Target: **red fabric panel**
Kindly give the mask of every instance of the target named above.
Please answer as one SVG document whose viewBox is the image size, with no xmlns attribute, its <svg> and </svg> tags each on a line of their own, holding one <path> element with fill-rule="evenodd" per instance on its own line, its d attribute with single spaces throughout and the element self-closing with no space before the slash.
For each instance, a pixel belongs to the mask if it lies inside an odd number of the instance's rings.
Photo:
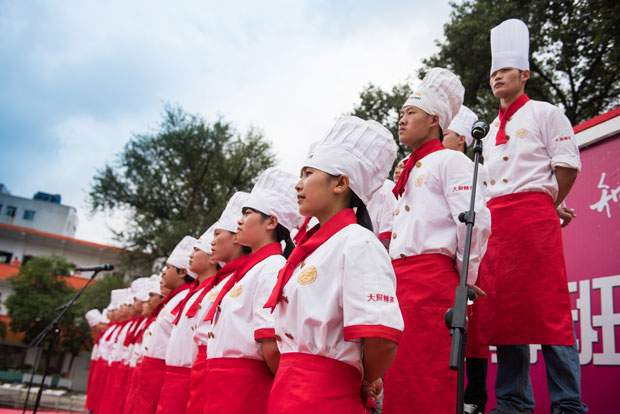
<svg viewBox="0 0 620 414">
<path fill-rule="evenodd" d="M 399 343 L 402 333 L 400 330 L 382 325 L 358 325 L 354 326 L 348 326 L 344 327 L 344 340 L 349 341 L 356 339 L 368 337 L 383 338 L 394 342 Z"/>
<path fill-rule="evenodd" d="M 259 340 L 265 338 L 274 338 L 275 336 L 275 329 L 271 328 L 263 328 L 265 329 L 261 329 L 255 330 L 254 334 L 254 338 L 255 340 Z"/>
<path fill-rule="evenodd" d="M 456 391 L 457 373 L 449 369 L 451 337 L 444 321 L 446 310 L 453 306 L 455 290 L 459 283 L 459 278 L 451 258 L 441 254 L 426 254 L 394 260 L 393 264 L 397 279 L 397 295 L 405 326 L 394 362 L 383 379 L 385 384 L 383 413 L 387 414 L 412 412 L 427 413 L 454 413 L 456 409 Z"/>
<path fill-rule="evenodd" d="M 492 216 L 492 231 L 486 253 L 482 260 L 477 283 L 488 295 L 475 301 L 474 310 L 479 316 L 480 343 L 493 345 L 526 344 L 574 345 L 571 313 L 560 223 L 552 199 L 549 195 L 537 191 L 511 194 L 494 198 L 487 203 Z"/>
<path fill-rule="evenodd" d="M 138 366 L 129 368 L 129 372 L 127 376 L 126 383 L 126 387 L 125 400 L 122 413 L 125 414 L 132 414 L 134 405 L 135 395 L 136 389 L 136 385 L 139 379 L 139 364 Z"/>
<path fill-rule="evenodd" d="M 165 377 L 160 394 L 156 414 L 184 414 L 189 397 L 189 390 L 191 369 L 186 367 L 166 366 L 166 372 Z"/>
<path fill-rule="evenodd" d="M 88 410 L 92 410 L 94 406 L 93 407 L 94 395 L 94 383 L 96 380 L 97 370 L 100 365 L 101 358 L 95 360 L 91 360 L 88 377 L 85 407 Z"/>
<path fill-rule="evenodd" d="M 215 358 L 207 360 L 207 372 L 206 381 L 208 392 L 204 413 L 249 414 L 263 414 L 267 412 L 267 405 L 273 381 L 273 377 L 266 364 L 263 360 L 240 358 Z"/>
<path fill-rule="evenodd" d="M 144 357 L 141 365 L 140 380 L 136 387 L 134 407 L 134 414 L 155 414 L 162 385 L 164 380 L 166 367 L 165 360 L 148 357 Z"/>
<path fill-rule="evenodd" d="M 198 347 L 198 353 L 196 359 L 191 367 L 189 391 L 189 400 L 186 407 L 185 414 L 203 414 L 205 407 L 206 378 L 207 358 L 207 348 L 205 344 Z"/>
<path fill-rule="evenodd" d="M 300 414 L 328 413 L 341 414 L 359 414 L 367 412 L 361 400 L 361 374 L 358 369 L 351 365 L 331 358 L 301 353 L 286 353 L 281 355 L 280 363 L 269 399 L 269 414 L 287 414 L 291 413 Z"/>
</svg>

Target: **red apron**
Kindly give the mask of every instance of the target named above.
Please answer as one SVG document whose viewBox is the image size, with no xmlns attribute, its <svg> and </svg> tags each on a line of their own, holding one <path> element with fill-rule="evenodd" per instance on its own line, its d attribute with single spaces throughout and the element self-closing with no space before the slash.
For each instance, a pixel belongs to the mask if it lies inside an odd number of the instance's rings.
<svg viewBox="0 0 620 414">
<path fill-rule="evenodd" d="M 139 382 L 136 387 L 134 407 L 134 414 L 155 414 L 166 369 L 165 360 L 145 356 L 141 365 L 141 369 L 139 375 Z"/>
<path fill-rule="evenodd" d="M 87 391 L 86 395 L 85 408 L 88 410 L 92 410 L 94 406 L 94 387 L 96 379 L 97 374 L 97 370 L 100 365 L 99 362 L 101 358 L 95 360 L 91 360 L 87 384 Z"/>
<path fill-rule="evenodd" d="M 191 368 L 189 391 L 189 400 L 188 400 L 185 412 L 187 414 L 203 414 L 205 407 L 206 369 L 207 365 L 207 348 L 205 344 L 198 347 L 198 354 Z"/>
<path fill-rule="evenodd" d="M 479 334 L 481 343 L 495 345 L 526 344 L 574 345 L 571 312 L 560 223 L 551 196 L 538 192 L 524 192 L 492 198 L 487 204 L 491 212 L 492 230 L 486 253 L 481 263 L 477 283 L 488 295 L 475 301 L 474 310 L 479 316 Z"/>
<path fill-rule="evenodd" d="M 488 359 L 490 356 L 489 345 L 481 344 L 479 340 L 479 336 L 478 332 L 479 328 L 479 316 L 472 310 L 473 306 L 468 306 L 468 315 L 467 340 L 465 350 L 465 358 L 471 358 Z"/>
<path fill-rule="evenodd" d="M 112 411 L 112 407 L 115 405 L 115 401 L 118 397 L 117 379 L 119 378 L 121 366 L 121 362 L 112 362 L 109 366 L 106 377 L 105 387 L 103 390 L 102 397 L 99 404 L 98 414 L 109 414 L 116 413 L 116 411 Z"/>
<path fill-rule="evenodd" d="M 133 368 L 129 378 L 129 386 L 125 401 L 123 410 L 123 414 L 133 414 L 133 410 L 135 402 L 135 398 L 137 390 L 138 385 L 140 381 L 141 365 L 142 364 L 138 364 L 135 368 Z"/>
<path fill-rule="evenodd" d="M 247 414 L 258 413 L 263 414 L 267 412 L 267 406 L 273 381 L 273 376 L 263 360 L 244 358 L 214 358 L 207 361 L 206 389 L 208 393 L 206 400 L 204 414 L 214 414 L 218 413 L 233 414 Z"/>
<path fill-rule="evenodd" d="M 93 413 L 98 414 L 102 399 L 106 392 L 104 392 L 107 378 L 107 374 L 110 368 L 107 360 L 100 358 L 100 365 L 97 371 L 97 376 L 94 380 L 93 389 L 94 387 L 93 401 L 92 405 L 89 403 L 91 405 L 91 409 Z"/>
<path fill-rule="evenodd" d="M 280 356 L 280 361 L 269 399 L 269 414 L 284 414 L 293 413 L 297 414 L 324 413 L 349 414 L 362 414 L 367 412 L 361 398 L 361 372 L 353 366 L 341 361 L 326 357 L 302 353 L 285 353 Z"/>
<path fill-rule="evenodd" d="M 184 414 L 189 396 L 189 387 L 191 371 L 190 367 L 166 366 L 166 371 L 164 380 L 162 385 L 156 412 L 158 414 Z"/>
<path fill-rule="evenodd" d="M 415 412 L 424 413 L 453 414 L 456 410 L 456 396 L 457 372 L 449 369 L 451 337 L 444 321 L 445 312 L 454 304 L 455 290 L 459 283 L 459 278 L 451 258 L 442 254 L 425 254 L 394 260 L 393 265 L 397 280 L 397 295 L 405 326 L 394 361 L 384 378 L 384 390 L 383 414 Z"/>
</svg>

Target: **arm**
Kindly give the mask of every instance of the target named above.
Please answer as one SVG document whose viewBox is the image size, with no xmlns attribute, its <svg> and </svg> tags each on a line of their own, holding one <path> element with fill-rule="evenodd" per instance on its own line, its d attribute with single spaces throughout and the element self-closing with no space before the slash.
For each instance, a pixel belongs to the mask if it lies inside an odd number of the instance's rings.
<svg viewBox="0 0 620 414">
<path fill-rule="evenodd" d="M 578 174 L 578 170 L 573 168 L 561 167 L 557 166 L 555 170 L 555 174 L 559 189 L 557 197 L 555 203 L 556 208 L 562 203 L 570 191 L 576 179 Z"/>
<path fill-rule="evenodd" d="M 363 347 L 363 353 L 364 379 L 369 382 L 373 382 L 385 374 L 391 365 L 395 357 L 398 345 L 394 342 L 383 338 L 372 338 L 364 338 Z"/>
<path fill-rule="evenodd" d="M 275 375 L 279 365 L 280 354 L 276 342 L 275 338 L 263 338 L 262 343 L 263 353 L 265 361 L 271 372 Z"/>
</svg>

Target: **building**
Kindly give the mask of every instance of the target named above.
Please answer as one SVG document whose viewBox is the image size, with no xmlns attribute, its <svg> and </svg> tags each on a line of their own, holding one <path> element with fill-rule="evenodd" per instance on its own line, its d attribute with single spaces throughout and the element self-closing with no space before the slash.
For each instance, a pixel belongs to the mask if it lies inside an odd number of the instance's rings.
<svg viewBox="0 0 620 414">
<path fill-rule="evenodd" d="M 60 195 L 54 195 L 38 192 L 32 200 L 8 194 L 4 185 L 0 184 L 0 321 L 8 324 L 9 319 L 5 305 L 6 300 L 13 292 L 9 278 L 18 273 L 21 266 L 33 257 L 56 254 L 64 257 L 77 267 L 89 266 L 108 263 L 118 264 L 122 250 L 116 247 L 81 240 L 73 238 L 77 224 L 76 208 L 60 205 Z M 26 365 L 33 365 L 36 357 L 36 350 L 27 351 L 25 346 L 21 341 L 22 335 L 9 331 L 6 337 L 0 344 L 2 348 L 0 355 L 0 374 L 8 369 L 18 369 Z M 67 372 L 71 363 L 70 378 L 74 390 L 85 391 L 90 360 L 90 351 L 82 351 L 73 361 L 70 355 L 55 355 L 52 362 L 60 372 Z M 78 290 L 88 281 L 90 274 L 77 273 L 66 281 Z"/>
<path fill-rule="evenodd" d="M 57 194 L 52 194 L 41 192 L 37 192 L 32 199 L 11 195 L 4 184 L 0 184 L 0 223 L 23 227 L 60 235 L 71 237 L 75 235 L 78 223 L 76 211 L 74 207 L 66 206 L 61 204 L 61 196 Z"/>
</svg>

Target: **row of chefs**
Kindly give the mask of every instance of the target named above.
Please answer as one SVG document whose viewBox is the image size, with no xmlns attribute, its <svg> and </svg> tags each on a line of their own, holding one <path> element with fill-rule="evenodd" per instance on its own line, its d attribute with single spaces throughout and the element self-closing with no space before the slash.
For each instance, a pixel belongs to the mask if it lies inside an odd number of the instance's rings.
<svg viewBox="0 0 620 414">
<path fill-rule="evenodd" d="M 403 106 L 399 126 L 399 140 L 414 152 L 398 166 L 396 184 L 385 180 L 395 159 L 396 147 L 391 133 L 378 123 L 348 116 L 338 120 L 323 138 L 310 146 L 299 178 L 273 167 L 260 174 L 251 193 L 234 193 L 221 216 L 198 240 L 187 235 L 172 252 L 161 275 L 136 280 L 129 289 L 112 292 L 107 325 L 98 324 L 96 311 L 89 316 L 101 330 L 94 346 L 86 407 L 95 413 L 361 413 L 371 409 L 381 394 L 385 413 L 423 412 L 454 413 L 456 401 L 456 373 L 448 369 L 450 335 L 443 322 L 445 310 L 451 306 L 462 265 L 466 228 L 457 217 L 470 206 L 473 165 L 462 151 L 471 141 L 469 130 L 476 116 L 463 105 L 464 88 L 456 75 L 445 69 L 433 68 Z M 530 100 L 523 92 L 529 71 L 527 26 L 513 18 L 492 30 L 493 60 L 491 87 L 501 106 L 484 148 L 485 167 L 479 179 L 467 282 L 483 296 L 473 307 L 467 353 L 485 359 L 489 345 L 498 345 L 499 379 L 529 385 L 529 371 L 509 365 L 527 343 L 540 343 L 558 355 L 554 363 L 561 366 L 576 356 L 556 206 L 567 195 L 565 172 L 580 170 L 579 155 L 570 123 L 557 107 Z M 503 385 L 497 386 L 498 412 L 532 412 L 534 403 L 526 386 L 519 396 Z M 568 404 L 569 412 L 585 412 L 578 395 L 567 398 L 556 391 L 552 404 Z M 555 385 L 575 376 L 579 393 L 578 371 L 554 380 Z M 535 290 L 538 295 L 513 294 Z"/>
</svg>

